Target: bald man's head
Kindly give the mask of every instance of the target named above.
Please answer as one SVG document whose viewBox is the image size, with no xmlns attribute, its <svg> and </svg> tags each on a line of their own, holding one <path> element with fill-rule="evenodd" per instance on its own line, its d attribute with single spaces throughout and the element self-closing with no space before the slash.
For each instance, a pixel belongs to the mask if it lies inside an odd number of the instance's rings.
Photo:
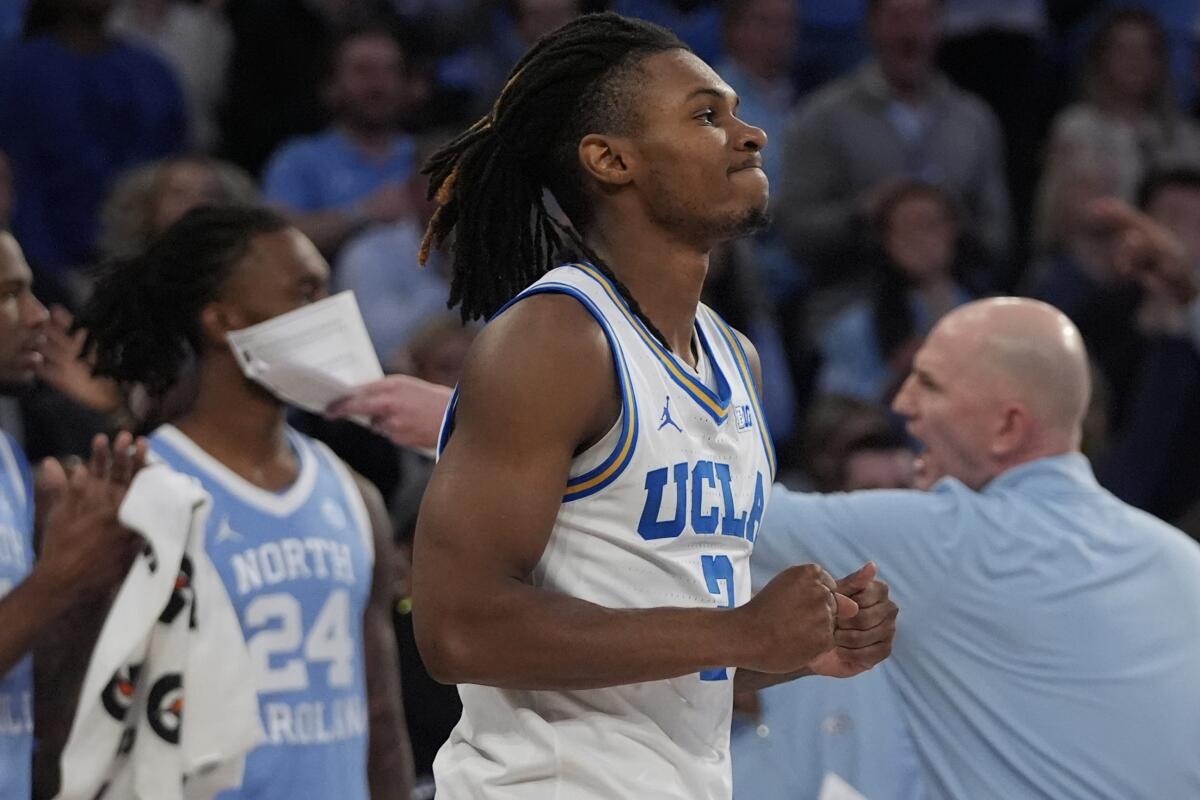
<svg viewBox="0 0 1200 800">
<path fill-rule="evenodd" d="M 894 410 L 907 418 L 910 432 L 926 446 L 924 458 L 932 474 L 953 476 L 978 489 L 1003 471 L 1026 461 L 1075 450 L 1079 446 L 1081 424 L 1089 402 L 1090 378 L 1086 352 L 1079 332 L 1063 313 L 1044 303 L 1020 298 L 995 298 L 966 304 L 947 315 L 937 324 L 915 356 L 912 372 L 894 401 Z"/>
<path fill-rule="evenodd" d="M 965 368 L 981 390 L 998 399 L 1009 399 L 1026 403 L 1042 425 L 1068 434 L 1077 433 L 1087 410 L 1090 397 L 1090 377 L 1086 349 L 1079 331 L 1066 315 L 1051 305 L 1031 299 L 1006 297 L 985 299 L 967 304 L 951 312 L 937 325 L 930 337 L 946 338 L 948 346 L 958 348 Z"/>
</svg>

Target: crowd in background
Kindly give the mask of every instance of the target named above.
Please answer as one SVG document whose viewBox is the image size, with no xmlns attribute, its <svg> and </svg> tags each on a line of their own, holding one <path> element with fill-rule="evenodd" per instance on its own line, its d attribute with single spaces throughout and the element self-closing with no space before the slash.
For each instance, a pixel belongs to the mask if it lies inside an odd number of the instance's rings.
<svg viewBox="0 0 1200 800">
<path fill-rule="evenodd" d="M 1089 201 L 1112 195 L 1134 203 L 1175 232 L 1200 262 L 1200 8 L 1197 0 L 1152 0 L 1124 5 L 1084 0 L 612 0 L 9 0 L 0 7 L 0 225 L 13 231 L 34 268 L 38 295 L 54 304 L 41 386 L 0 406 L 0 425 L 23 442 L 31 458 L 86 451 L 91 434 L 123 423 L 144 428 L 166 415 L 81 372 L 70 310 L 86 297 L 95 265 L 136 256 L 157 233 L 197 204 L 264 202 L 283 211 L 327 255 L 336 289 L 354 290 L 383 367 L 452 386 L 474 331 L 445 308 L 449 280 L 436 254 L 423 269 L 416 258 L 431 210 L 419 170 L 427 154 L 488 110 L 516 59 L 539 37 L 580 13 L 605 8 L 664 24 L 675 31 L 739 93 L 741 117 L 767 131 L 772 223 L 767 230 L 714 253 L 705 300 L 754 341 L 763 361 L 766 411 L 786 484 L 823 491 L 911 485 L 910 444 L 887 409 L 923 336 L 947 310 L 990 293 L 1015 293 L 1046 300 L 1066 312 L 1082 331 L 1091 353 L 1095 391 L 1084 446 L 1103 484 L 1122 498 L 1200 537 L 1200 455 L 1191 444 L 1200 432 L 1200 364 L 1179 303 L 1116 275 L 1109 232 L 1089 215 Z M 356 426 L 298 414 L 294 424 L 324 440 L 380 488 L 391 509 L 399 548 L 407 548 L 430 461 Z M 424 680 L 403 611 L 397 613 L 408 716 L 420 772 L 457 718 L 455 690 Z"/>
</svg>

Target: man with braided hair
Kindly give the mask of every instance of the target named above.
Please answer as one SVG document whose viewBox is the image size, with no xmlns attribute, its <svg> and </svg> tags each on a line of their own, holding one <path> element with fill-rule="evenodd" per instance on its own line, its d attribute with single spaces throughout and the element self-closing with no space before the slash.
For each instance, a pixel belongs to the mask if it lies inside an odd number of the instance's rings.
<svg viewBox="0 0 1200 800">
<path fill-rule="evenodd" d="M 769 188 L 761 166 L 765 134 L 736 117 L 737 99 L 730 87 L 668 31 L 647 23 L 607 14 L 583 17 L 545 36 L 519 61 L 490 113 L 430 159 L 431 193 L 441 204 L 429 226 L 425 250 L 453 238 L 451 298 L 467 317 L 491 317 L 470 354 L 440 438 L 441 457 L 425 497 L 414 545 L 414 615 L 419 648 L 433 676 L 460 685 L 464 715 L 434 764 L 439 798 L 728 798 L 731 793 L 728 745 L 733 687 L 750 688 L 813 673 L 848 677 L 871 667 L 889 653 L 896 610 L 870 564 L 838 583 L 815 564 L 788 569 L 751 600 L 748 561 L 773 478 L 774 454 L 761 412 L 758 360 L 751 344 L 698 302 L 712 247 L 762 223 Z M 341 410 L 382 419 L 387 398 L 368 392 L 346 402 Z M 546 209 L 548 189 L 571 222 L 559 223 Z M 556 268 L 559 249 L 571 249 L 583 260 Z M 658 425 L 667 405 L 673 425 Z"/>
<path fill-rule="evenodd" d="M 254 668 L 248 676 L 258 695 L 264 741 L 248 755 L 241 786 L 218 794 L 219 800 L 403 800 L 412 793 L 411 750 L 404 721 L 391 612 L 393 604 L 390 528 L 380 494 L 321 444 L 288 427 L 282 402 L 242 374 L 226 335 L 297 309 L 326 296 L 329 268 L 311 241 L 277 214 L 266 209 L 201 207 L 191 211 L 158 236 L 142 255 L 108 265 L 77 320 L 87 332 L 85 351 L 97 374 L 144 387 L 156 402 L 169 392 L 186 392 L 185 410 L 149 436 L 151 454 L 177 471 L 195 477 L 212 500 L 203 543 L 238 616 Z"/>
</svg>

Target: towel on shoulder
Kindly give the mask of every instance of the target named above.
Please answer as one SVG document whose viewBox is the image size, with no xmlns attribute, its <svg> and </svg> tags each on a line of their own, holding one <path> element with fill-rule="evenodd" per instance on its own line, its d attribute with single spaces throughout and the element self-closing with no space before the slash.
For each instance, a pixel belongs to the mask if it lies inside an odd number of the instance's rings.
<svg viewBox="0 0 1200 800">
<path fill-rule="evenodd" d="M 102 629 L 87 670 L 71 731 L 62 755 L 60 800 L 207 800 L 224 789 L 240 785 L 246 756 L 263 738 L 255 686 L 246 678 L 254 673 L 240 625 L 217 570 L 206 555 L 204 537 L 212 500 L 197 480 L 154 462 L 138 472 L 120 509 L 119 520 L 147 541 L 122 585 Z"/>
</svg>

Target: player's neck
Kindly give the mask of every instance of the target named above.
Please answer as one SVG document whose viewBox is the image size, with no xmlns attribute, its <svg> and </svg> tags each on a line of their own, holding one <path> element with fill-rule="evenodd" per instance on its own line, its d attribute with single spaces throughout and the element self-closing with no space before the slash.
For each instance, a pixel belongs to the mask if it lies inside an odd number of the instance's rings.
<svg viewBox="0 0 1200 800">
<path fill-rule="evenodd" d="M 679 241 L 670 239 L 659 234 L 633 235 L 627 223 L 611 228 L 601 223 L 594 226 L 587 236 L 588 244 L 628 289 L 642 310 L 667 340 L 665 344 L 678 356 L 694 367 L 696 356 L 692 349 L 694 323 L 709 260 L 709 254 Z"/>
<path fill-rule="evenodd" d="M 269 490 L 284 489 L 294 481 L 298 473 L 298 464 L 285 435 L 285 407 L 242 375 L 231 358 L 228 364 L 207 363 L 201 370 L 198 392 L 190 410 L 177 421 L 177 427 L 203 449 L 234 472 L 253 483 Z"/>
</svg>

